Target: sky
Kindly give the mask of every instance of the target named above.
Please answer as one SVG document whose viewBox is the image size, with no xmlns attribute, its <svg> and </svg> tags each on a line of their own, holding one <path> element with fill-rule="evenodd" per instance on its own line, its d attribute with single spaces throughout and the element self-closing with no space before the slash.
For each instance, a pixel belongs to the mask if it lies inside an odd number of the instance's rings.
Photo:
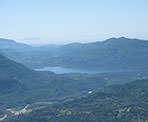
<svg viewBox="0 0 148 122">
<path fill-rule="evenodd" d="M 148 40 L 148 0 L 0 0 L 0 38 L 4 38 L 13 39 L 17 41 L 26 43 L 31 44 L 56 44 L 76 42 L 91 42 L 103 40 L 113 37 L 119 37 L 124 36 L 130 38 L 135 38 L 144 39 Z"/>
</svg>

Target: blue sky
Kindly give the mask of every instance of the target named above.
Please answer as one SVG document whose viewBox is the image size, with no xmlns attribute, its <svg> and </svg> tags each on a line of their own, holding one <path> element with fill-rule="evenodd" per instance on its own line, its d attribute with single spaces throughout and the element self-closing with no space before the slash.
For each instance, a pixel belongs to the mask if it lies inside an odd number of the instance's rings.
<svg viewBox="0 0 148 122">
<path fill-rule="evenodd" d="M 132 38 L 148 39 L 148 0 L 0 0 L 0 34 L 0 38 L 9 38 L 28 43 L 59 43 L 82 42 L 87 42 L 103 40 L 112 37 L 117 37 L 124 36 Z"/>
</svg>

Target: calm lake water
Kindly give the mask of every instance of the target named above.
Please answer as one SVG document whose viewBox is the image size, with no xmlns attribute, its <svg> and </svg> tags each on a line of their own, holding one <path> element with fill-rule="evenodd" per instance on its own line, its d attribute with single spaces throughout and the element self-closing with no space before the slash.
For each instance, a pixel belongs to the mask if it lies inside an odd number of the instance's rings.
<svg viewBox="0 0 148 122">
<path fill-rule="evenodd" d="M 74 69 L 62 67 L 44 67 L 46 68 L 34 69 L 37 71 L 49 71 L 53 72 L 57 74 L 70 73 L 87 73 L 91 74 L 102 73 L 98 71 L 94 71 L 82 70 Z"/>
</svg>

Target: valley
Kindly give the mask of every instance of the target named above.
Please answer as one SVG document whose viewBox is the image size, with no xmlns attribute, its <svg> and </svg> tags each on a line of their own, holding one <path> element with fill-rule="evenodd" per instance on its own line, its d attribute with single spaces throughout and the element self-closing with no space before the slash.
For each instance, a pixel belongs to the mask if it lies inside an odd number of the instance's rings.
<svg viewBox="0 0 148 122">
<path fill-rule="evenodd" d="M 148 122 L 148 0 L 0 0 L 0 88 L 0 122 Z"/>
<path fill-rule="evenodd" d="M 0 49 L 0 102 L 1 111 L 0 116 L 0 121 L 24 122 L 41 121 L 41 120 L 55 122 L 62 121 L 64 118 L 64 122 L 73 120 L 74 117 L 79 122 L 78 120 L 86 121 L 90 122 L 87 117 L 88 115 L 94 121 L 101 120 L 108 121 L 102 114 L 106 113 L 108 118 L 112 121 L 119 121 L 124 116 L 129 119 L 126 112 L 132 110 L 136 113 L 138 108 L 133 107 L 130 101 L 134 102 L 132 98 L 133 94 L 128 91 L 128 87 L 134 90 L 138 89 L 141 90 L 137 84 L 141 83 L 142 87 L 147 89 L 146 85 L 148 77 L 147 51 L 148 43 L 144 40 L 129 39 L 121 37 L 122 38 L 113 38 L 106 40 L 103 42 L 97 42 L 85 44 L 74 43 L 62 46 L 55 46 L 51 48 L 47 47 L 32 47 L 28 45 L 20 44 L 12 40 L 0 39 L 1 46 Z M 124 87 L 127 94 L 130 95 L 122 99 L 120 95 L 124 93 Z M 142 103 L 138 101 L 139 97 L 134 96 L 138 106 Z M 118 107 L 120 99 L 124 101 L 122 104 L 127 104 Z M 147 119 L 145 117 L 138 113 L 137 116 L 141 116 L 143 121 Z M 95 114 L 102 116 L 102 118 L 97 118 Z M 110 108 L 113 115 L 108 114 Z M 136 91 L 135 91 L 134 94 L 141 95 Z M 144 91 L 142 95 L 146 93 L 148 91 Z M 98 107 L 99 109 L 96 111 L 95 107 Z M 145 98 L 143 102 L 148 101 Z M 132 51 L 128 50 L 129 46 Z M 135 89 L 132 84 L 136 85 Z M 80 111 L 78 107 L 82 108 Z M 126 101 L 127 98 L 130 102 Z M 97 96 L 95 98 L 91 96 Z M 131 113 L 129 116 L 133 116 Z M 34 118 L 31 116 L 37 116 Z M 119 49 L 118 47 L 123 46 Z M 106 109 L 105 105 L 108 106 Z M 98 111 L 100 109 L 101 113 Z"/>
</svg>

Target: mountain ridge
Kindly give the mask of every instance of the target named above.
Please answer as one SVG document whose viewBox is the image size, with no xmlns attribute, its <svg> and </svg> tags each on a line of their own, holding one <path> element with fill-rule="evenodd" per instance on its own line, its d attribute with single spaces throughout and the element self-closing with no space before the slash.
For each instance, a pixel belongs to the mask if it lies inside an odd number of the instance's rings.
<svg viewBox="0 0 148 122">
<path fill-rule="evenodd" d="M 10 54 L 6 49 L 3 54 L 12 59 L 24 64 L 32 68 L 37 68 L 53 66 L 58 66 L 72 68 L 80 69 L 97 70 L 143 70 L 148 68 L 148 63 L 147 65 L 148 59 L 147 55 L 148 51 L 148 41 L 144 40 L 135 39 L 131 39 L 123 37 L 119 37 L 121 38 L 111 38 L 101 42 L 85 43 L 73 43 L 57 47 L 56 46 L 43 48 L 30 48 L 26 50 L 22 51 L 17 50 L 17 53 L 11 49 Z M 141 61 L 143 62 L 141 65 Z M 18 55 L 16 54 L 19 53 Z"/>
</svg>

